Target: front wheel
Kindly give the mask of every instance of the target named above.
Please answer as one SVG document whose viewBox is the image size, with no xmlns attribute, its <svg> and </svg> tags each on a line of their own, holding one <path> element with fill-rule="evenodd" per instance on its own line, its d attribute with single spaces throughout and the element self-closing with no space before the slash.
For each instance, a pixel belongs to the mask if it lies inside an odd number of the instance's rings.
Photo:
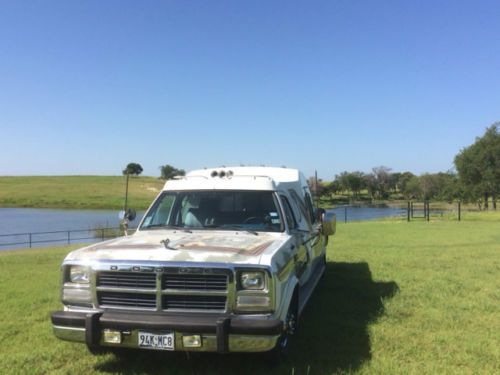
<svg viewBox="0 0 500 375">
<path fill-rule="evenodd" d="M 273 349 L 272 354 L 276 359 L 281 359 L 288 354 L 293 337 L 296 333 L 298 328 L 298 304 L 295 298 L 289 308 L 285 319 L 284 326 L 284 331 L 278 340 L 276 347 Z"/>
</svg>

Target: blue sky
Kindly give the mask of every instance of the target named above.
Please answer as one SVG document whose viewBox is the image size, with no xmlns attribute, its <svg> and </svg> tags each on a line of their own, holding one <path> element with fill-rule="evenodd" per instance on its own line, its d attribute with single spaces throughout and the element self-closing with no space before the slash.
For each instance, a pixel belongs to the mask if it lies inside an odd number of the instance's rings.
<svg viewBox="0 0 500 375">
<path fill-rule="evenodd" d="M 319 176 L 327 180 L 344 170 L 370 171 L 373 166 L 387 165 L 395 171 L 409 170 L 415 173 L 445 171 L 453 167 L 453 157 L 494 122 L 500 120 L 500 1 L 483 1 L 128 1 L 0 1 L 0 175 L 118 174 L 128 162 L 140 162 L 146 175 L 159 176 L 159 165 L 170 164 L 187 170 L 212 166 L 249 164 L 297 167 L 311 176 L 317 168 Z"/>
</svg>

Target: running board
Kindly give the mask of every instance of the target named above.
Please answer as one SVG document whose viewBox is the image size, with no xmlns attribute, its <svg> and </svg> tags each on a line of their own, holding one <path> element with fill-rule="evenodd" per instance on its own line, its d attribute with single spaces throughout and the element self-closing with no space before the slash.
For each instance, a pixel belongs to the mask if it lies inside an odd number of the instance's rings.
<svg viewBox="0 0 500 375">
<path fill-rule="evenodd" d="M 302 313 L 302 312 L 313 293 L 326 268 L 325 264 L 321 260 L 321 258 L 318 258 L 318 261 L 312 272 L 310 280 L 307 283 L 300 287 L 299 294 L 299 312 L 298 310 L 299 317 Z"/>
</svg>

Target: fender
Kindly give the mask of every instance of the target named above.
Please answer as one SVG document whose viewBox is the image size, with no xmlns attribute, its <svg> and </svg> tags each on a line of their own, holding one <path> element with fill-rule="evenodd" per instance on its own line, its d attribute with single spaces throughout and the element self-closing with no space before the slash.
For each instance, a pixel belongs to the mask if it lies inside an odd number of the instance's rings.
<svg viewBox="0 0 500 375">
<path fill-rule="evenodd" d="M 279 318 L 283 320 L 286 316 L 289 306 L 293 299 L 295 293 L 300 287 L 298 278 L 293 274 L 290 278 L 282 284 L 281 293 L 280 304 L 277 308 L 276 313 Z"/>
</svg>

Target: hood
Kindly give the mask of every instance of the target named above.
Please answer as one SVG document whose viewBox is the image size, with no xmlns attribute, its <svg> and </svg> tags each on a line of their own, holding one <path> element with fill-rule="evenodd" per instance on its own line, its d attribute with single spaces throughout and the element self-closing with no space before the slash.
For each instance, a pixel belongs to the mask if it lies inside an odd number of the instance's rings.
<svg viewBox="0 0 500 375">
<path fill-rule="evenodd" d="M 66 258 L 66 261 L 86 261 L 90 262 L 99 260 L 183 262 L 244 263 L 251 264 L 259 264 L 263 254 L 272 252 L 282 244 L 281 233 L 261 233 L 257 235 L 245 232 L 223 231 L 196 231 L 191 233 L 179 231 L 146 231 L 137 233 L 128 237 L 123 237 L 100 243 L 71 252 Z"/>
</svg>

